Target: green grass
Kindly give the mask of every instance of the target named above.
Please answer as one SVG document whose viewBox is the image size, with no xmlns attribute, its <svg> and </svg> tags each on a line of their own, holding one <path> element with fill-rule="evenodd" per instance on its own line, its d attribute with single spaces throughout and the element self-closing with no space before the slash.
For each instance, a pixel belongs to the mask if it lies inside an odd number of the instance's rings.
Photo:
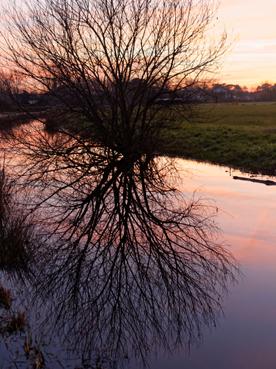
<svg viewBox="0 0 276 369">
<path fill-rule="evenodd" d="M 164 146 L 161 150 L 168 155 L 179 156 L 229 166 L 250 172 L 268 174 L 276 174 L 276 103 L 244 103 L 234 104 L 225 104 L 203 105 L 197 108 L 194 118 L 188 122 L 184 118 L 180 118 L 178 124 L 167 128 L 164 132 Z"/>
<path fill-rule="evenodd" d="M 183 115 L 178 106 L 172 110 L 160 108 L 160 116 L 168 122 L 163 130 L 159 154 L 164 155 L 176 156 L 214 163 L 240 169 L 249 172 L 276 175 L 276 103 L 232 103 L 204 104 L 194 108 L 192 114 L 186 110 Z M 60 122 L 57 118 L 57 113 L 55 110 L 51 116 L 46 117 L 46 129 L 55 130 L 65 123 L 72 128 L 78 122 L 77 127 L 91 128 L 91 124 L 85 123 L 85 118 L 75 117 L 64 118 L 62 111 Z M 193 118 L 188 120 L 184 118 L 185 113 Z M 171 123 L 175 119 L 178 123 Z"/>
</svg>

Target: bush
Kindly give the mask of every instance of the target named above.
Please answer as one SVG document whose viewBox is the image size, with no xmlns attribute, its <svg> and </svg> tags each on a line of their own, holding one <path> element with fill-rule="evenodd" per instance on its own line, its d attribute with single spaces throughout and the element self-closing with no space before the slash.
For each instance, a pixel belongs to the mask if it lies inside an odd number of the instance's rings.
<svg viewBox="0 0 276 369">
<path fill-rule="evenodd" d="M 26 215 L 22 209 L 19 209 L 14 200 L 13 185 L 12 181 L 7 178 L 4 168 L 2 168 L 0 172 L 0 270 L 10 272 L 15 272 L 29 269 L 29 265 L 33 258 L 33 245 L 35 237 L 34 234 L 34 227 L 32 224 L 28 223 Z"/>
</svg>

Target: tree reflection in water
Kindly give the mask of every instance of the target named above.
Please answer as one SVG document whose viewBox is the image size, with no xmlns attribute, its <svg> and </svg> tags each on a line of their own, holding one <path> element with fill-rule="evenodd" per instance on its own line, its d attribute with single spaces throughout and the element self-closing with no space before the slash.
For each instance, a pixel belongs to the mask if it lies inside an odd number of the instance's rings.
<svg viewBox="0 0 276 369">
<path fill-rule="evenodd" d="M 24 189 L 33 189 L 28 199 L 29 208 L 46 243 L 38 249 L 34 272 L 36 277 L 32 287 L 37 304 L 43 300 L 44 319 L 43 324 L 50 331 L 59 332 L 71 347 L 83 353 L 85 357 L 92 357 L 97 352 L 116 362 L 122 358 L 136 356 L 145 363 L 149 353 L 160 349 L 172 351 L 178 347 L 187 346 L 201 338 L 201 327 L 215 324 L 216 316 L 221 310 L 221 298 L 229 280 L 233 280 L 236 268 L 233 259 L 219 243 L 212 208 L 195 199 L 189 201 L 175 188 L 176 176 L 172 160 L 155 157 L 149 150 L 145 153 L 133 152 L 127 156 L 94 143 L 84 137 L 63 133 L 49 135 L 33 128 L 31 134 L 24 127 L 12 139 L 12 145 L 5 150 L 17 155 L 16 167 L 20 182 Z"/>
</svg>

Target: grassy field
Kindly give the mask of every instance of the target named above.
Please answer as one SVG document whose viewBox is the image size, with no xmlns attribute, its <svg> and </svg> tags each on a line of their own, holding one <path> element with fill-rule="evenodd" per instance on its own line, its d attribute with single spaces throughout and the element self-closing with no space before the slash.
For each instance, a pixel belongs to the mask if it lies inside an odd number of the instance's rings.
<svg viewBox="0 0 276 369">
<path fill-rule="evenodd" d="M 178 124 L 165 130 L 164 135 L 164 149 L 167 154 L 177 156 L 231 166 L 246 171 L 273 175 L 276 174 L 276 103 L 230 103 L 226 104 L 203 105 L 197 108 L 196 115 L 192 121 L 188 122 L 181 118 Z"/>
<path fill-rule="evenodd" d="M 276 102 L 272 103 L 231 103 L 203 104 L 194 108 L 192 119 L 187 121 L 182 115 L 177 107 L 176 111 L 177 117 L 177 123 L 173 124 L 168 118 L 167 128 L 163 129 L 163 138 L 159 154 L 164 155 L 176 156 L 214 163 L 240 169 L 247 172 L 276 175 Z M 57 120 L 57 114 L 55 110 L 54 115 L 54 119 L 47 118 L 46 120 L 48 129 L 59 127 Z M 64 116 L 62 115 L 62 121 L 64 124 Z M 76 119 L 74 117 L 73 124 L 75 124 Z M 72 124 L 69 118 L 68 123 Z M 159 114 L 163 114 L 161 109 Z"/>
</svg>

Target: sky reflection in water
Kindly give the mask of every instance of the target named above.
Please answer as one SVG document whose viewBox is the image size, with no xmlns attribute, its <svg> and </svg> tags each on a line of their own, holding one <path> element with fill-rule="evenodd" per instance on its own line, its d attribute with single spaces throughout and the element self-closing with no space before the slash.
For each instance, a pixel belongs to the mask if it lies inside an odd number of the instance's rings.
<svg viewBox="0 0 276 369">
<path fill-rule="evenodd" d="M 103 367 L 120 367 L 122 358 L 137 355 L 140 362 L 145 363 L 149 353 L 171 351 L 198 342 L 203 327 L 213 325 L 221 310 L 221 299 L 235 270 L 231 257 L 225 251 L 216 235 L 216 226 L 211 219 L 214 210 L 192 196 L 185 197 L 167 184 L 172 168 L 168 160 L 156 160 L 149 154 L 126 157 L 106 148 L 101 148 L 87 139 L 80 140 L 60 134 L 51 137 L 40 131 L 31 135 L 23 130 L 13 137 L 8 153 L 13 157 L 25 152 L 20 180 L 25 194 L 29 187 L 33 192 L 28 201 L 33 203 L 35 222 L 45 235 L 41 242 L 35 245 L 33 264 L 34 279 L 28 284 L 25 292 L 13 291 L 28 312 L 31 333 L 44 334 L 46 340 L 60 332 L 62 340 L 66 339 L 69 348 L 74 348 L 98 367 L 98 356 Z M 68 367 L 65 353 L 58 358 Z M 102 363 L 106 355 L 108 363 Z"/>
<path fill-rule="evenodd" d="M 182 188 L 185 193 L 192 193 L 196 188 L 203 197 L 213 199 L 220 210 L 218 220 L 226 241 L 239 263 L 243 275 L 238 285 L 230 289 L 229 295 L 224 304 L 225 317 L 219 321 L 218 327 L 205 333 L 203 344 L 196 348 L 192 347 L 190 357 L 180 353 L 172 359 L 163 359 L 153 363 L 151 369 L 161 368 L 166 369 L 172 368 L 177 369 L 189 368 L 194 369 L 242 369 L 246 368 L 255 369 L 274 369 L 276 364 L 275 344 L 276 340 L 276 186 L 268 187 L 264 185 L 233 180 L 226 171 L 226 168 L 181 160 L 180 163 L 183 173 Z M 187 167 L 192 170 L 187 172 Z"/>
<path fill-rule="evenodd" d="M 190 357 L 184 349 L 168 358 L 160 356 L 152 358 L 150 368 L 177 369 L 187 368 L 196 369 L 243 369 L 247 367 L 258 369 L 275 369 L 276 357 L 274 353 L 276 337 L 276 247 L 275 243 L 276 239 L 275 215 L 276 205 L 276 188 L 248 182 L 234 181 L 225 168 L 181 160 L 177 161 L 181 176 L 178 186 L 187 197 L 191 198 L 196 190 L 195 198 L 201 197 L 212 205 L 218 208 L 218 221 L 226 244 L 240 264 L 243 275 L 238 285 L 230 287 L 229 296 L 223 303 L 225 318 L 219 320 L 218 328 L 204 330 L 202 344 L 192 348 Z M 129 367 L 136 368 L 137 362 Z"/>
</svg>

